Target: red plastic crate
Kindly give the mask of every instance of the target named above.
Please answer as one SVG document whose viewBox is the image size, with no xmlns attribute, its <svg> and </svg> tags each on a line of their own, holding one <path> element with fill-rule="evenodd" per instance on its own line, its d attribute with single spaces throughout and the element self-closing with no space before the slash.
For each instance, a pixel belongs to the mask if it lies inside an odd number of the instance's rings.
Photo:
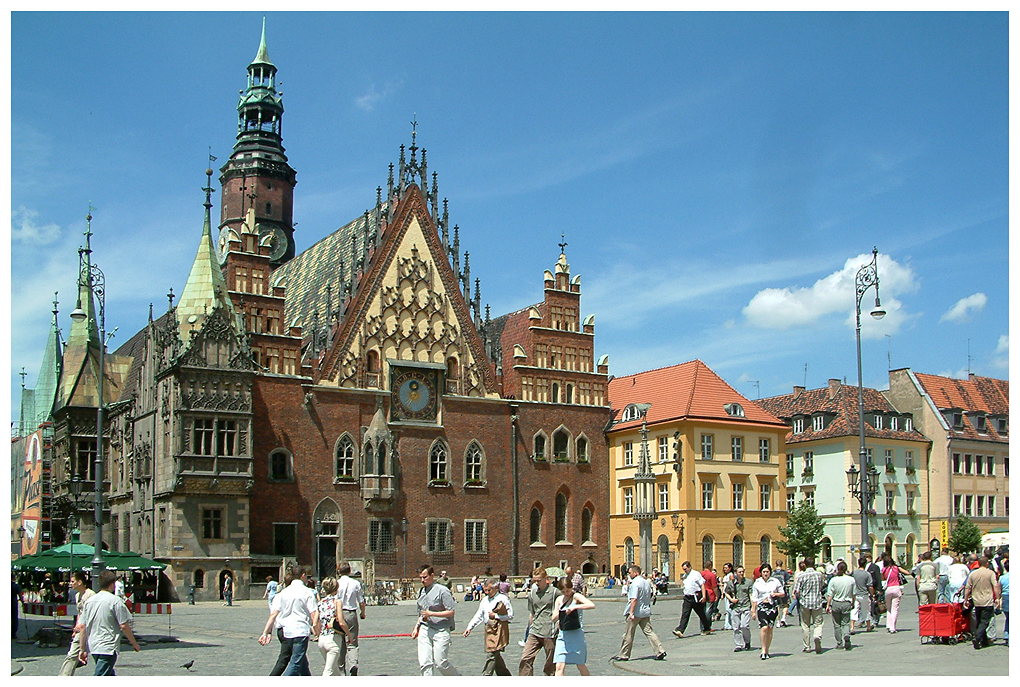
<svg viewBox="0 0 1020 687">
<path fill-rule="evenodd" d="M 927 604 L 919 607 L 919 636 L 952 637 L 966 631 L 969 624 L 961 612 L 962 604 Z"/>
</svg>

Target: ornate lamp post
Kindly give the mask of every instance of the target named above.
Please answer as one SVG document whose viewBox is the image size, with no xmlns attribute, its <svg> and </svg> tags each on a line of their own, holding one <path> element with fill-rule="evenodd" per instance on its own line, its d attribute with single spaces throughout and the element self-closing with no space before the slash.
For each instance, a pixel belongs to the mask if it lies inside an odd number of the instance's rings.
<svg viewBox="0 0 1020 687">
<path fill-rule="evenodd" d="M 106 335 L 105 328 L 105 276 L 98 266 L 90 262 L 91 212 L 87 216 L 86 247 L 79 249 L 80 267 L 79 286 L 87 286 L 90 293 L 95 295 L 98 305 L 99 348 L 98 357 L 97 448 L 95 462 L 95 517 L 94 555 L 92 563 L 92 582 L 94 591 L 99 591 L 99 574 L 105 567 L 102 551 L 104 465 L 103 460 L 103 418 L 105 402 L 104 392 Z M 79 288 L 79 299 L 76 309 L 69 315 L 74 322 L 83 322 L 88 316 L 82 306 Z"/>
<path fill-rule="evenodd" d="M 19 525 L 18 529 L 16 530 L 19 537 L 19 552 L 18 556 L 20 557 L 24 555 L 23 550 L 23 543 L 24 537 L 26 530 L 23 525 Z"/>
<path fill-rule="evenodd" d="M 875 291 L 875 307 L 869 314 L 877 320 L 885 316 L 886 312 L 881 306 L 879 295 L 879 279 L 877 263 L 877 247 L 874 247 L 872 261 L 858 270 L 855 277 L 856 303 L 856 336 L 858 381 L 859 457 L 861 474 L 869 473 L 866 456 L 864 421 L 862 360 L 861 347 L 861 305 L 864 294 L 874 285 Z M 867 511 L 877 485 L 877 473 L 873 487 L 870 473 L 868 479 L 858 480 L 861 506 L 861 539 L 860 554 L 871 554 Z M 848 471 L 848 480 L 853 479 Z"/>
<path fill-rule="evenodd" d="M 408 521 L 406 517 L 402 517 L 401 523 L 401 527 L 403 542 L 402 552 L 403 556 L 402 580 L 401 585 L 403 591 L 404 580 L 407 580 L 406 571 L 407 534 Z"/>
<path fill-rule="evenodd" d="M 636 495 L 636 502 L 633 518 L 638 521 L 640 546 L 640 565 L 643 572 L 649 572 L 655 566 L 652 554 L 652 524 L 656 516 L 654 496 L 656 477 L 651 468 L 648 446 L 648 433 L 646 419 L 646 415 L 651 404 L 636 404 L 642 416 L 642 423 L 640 434 L 642 439 L 638 465 L 634 478 Z"/>
</svg>

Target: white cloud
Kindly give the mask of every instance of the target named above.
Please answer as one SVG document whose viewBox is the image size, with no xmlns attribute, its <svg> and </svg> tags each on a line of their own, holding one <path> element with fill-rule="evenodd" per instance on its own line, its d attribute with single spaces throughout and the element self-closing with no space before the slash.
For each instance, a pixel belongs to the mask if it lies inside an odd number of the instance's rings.
<svg viewBox="0 0 1020 687">
<path fill-rule="evenodd" d="M 749 325 L 761 328 L 783 330 L 814 325 L 828 315 L 843 312 L 849 312 L 848 322 L 855 327 L 855 278 L 859 269 L 871 260 L 870 254 L 863 254 L 846 260 L 843 268 L 817 281 L 810 287 L 768 288 L 758 292 L 742 310 Z M 878 260 L 882 305 L 888 314 L 880 321 L 866 316 L 873 306 L 874 289 L 867 291 L 862 300 L 862 337 L 873 338 L 894 333 L 906 322 L 919 316 L 906 311 L 895 295 L 915 291 L 918 285 L 916 275 L 910 267 L 899 263 L 888 255 L 880 254 Z"/>
<path fill-rule="evenodd" d="M 373 111 L 377 105 L 395 92 L 400 84 L 387 83 L 385 87 L 379 92 L 374 84 L 370 86 L 368 92 L 363 95 L 356 98 L 355 103 L 358 107 L 367 112 Z"/>
<path fill-rule="evenodd" d="M 39 212 L 20 205 L 16 210 L 12 210 L 12 223 L 11 230 L 12 240 L 27 244 L 40 245 L 47 245 L 53 243 L 59 239 L 61 235 L 60 227 L 56 224 L 51 223 L 40 226 L 36 224 L 36 219 L 39 215 Z"/>
<path fill-rule="evenodd" d="M 1009 338 L 1008 334 L 1002 334 L 999 338 L 992 361 L 992 365 L 999 369 L 1009 369 Z"/>
<path fill-rule="evenodd" d="M 997 347 L 995 351 L 996 354 L 1009 354 L 1009 335 L 1005 334 L 1000 336 L 998 342 Z"/>
<path fill-rule="evenodd" d="M 967 320 L 970 315 L 980 313 L 987 303 L 987 297 L 984 293 L 978 292 L 960 300 L 940 317 L 940 321 L 947 321 L 962 322 Z"/>
</svg>

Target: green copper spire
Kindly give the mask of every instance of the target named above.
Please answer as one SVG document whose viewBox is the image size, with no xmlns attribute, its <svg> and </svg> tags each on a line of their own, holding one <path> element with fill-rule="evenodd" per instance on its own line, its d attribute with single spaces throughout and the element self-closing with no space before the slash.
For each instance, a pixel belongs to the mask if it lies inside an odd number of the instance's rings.
<svg viewBox="0 0 1020 687">
<path fill-rule="evenodd" d="M 256 56 L 252 64 L 272 64 L 270 60 L 269 60 L 266 42 L 265 17 L 263 17 L 262 29 L 260 45 Z"/>
</svg>

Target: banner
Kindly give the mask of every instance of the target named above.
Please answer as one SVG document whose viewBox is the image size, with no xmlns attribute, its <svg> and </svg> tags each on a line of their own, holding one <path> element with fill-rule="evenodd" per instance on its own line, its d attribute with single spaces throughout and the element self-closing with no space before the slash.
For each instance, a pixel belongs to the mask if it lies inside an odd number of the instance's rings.
<svg viewBox="0 0 1020 687">
<path fill-rule="evenodd" d="M 948 548 L 949 532 L 949 525 L 948 521 L 940 521 L 940 538 L 943 550 L 944 549 Z"/>
<path fill-rule="evenodd" d="M 43 460 L 42 451 L 42 433 L 40 429 L 28 438 L 26 451 L 22 498 L 23 508 L 21 515 L 25 533 L 22 550 L 22 555 L 33 555 L 40 552 L 39 540 L 41 535 L 42 502 L 41 497 Z"/>
</svg>

